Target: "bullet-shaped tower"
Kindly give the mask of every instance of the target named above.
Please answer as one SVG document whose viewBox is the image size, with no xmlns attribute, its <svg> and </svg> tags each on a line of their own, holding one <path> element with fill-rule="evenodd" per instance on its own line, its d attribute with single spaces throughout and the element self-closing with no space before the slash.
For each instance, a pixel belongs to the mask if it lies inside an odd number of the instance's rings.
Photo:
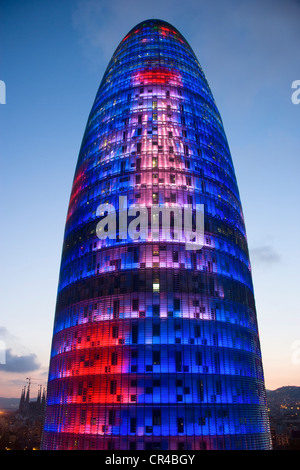
<svg viewBox="0 0 300 470">
<path fill-rule="evenodd" d="M 77 163 L 66 222 L 52 344 L 47 395 L 47 406 L 42 445 L 42 449 L 151 450 L 270 449 L 270 439 L 263 372 L 250 264 L 242 209 L 232 161 L 221 118 L 203 72 L 190 46 L 177 29 L 164 21 L 152 19 L 138 24 L 121 41 L 107 67 L 89 116 Z M 180 229 L 184 210 L 190 210 L 193 233 L 197 233 L 197 217 L 199 206 L 202 210 L 204 225 L 198 246 L 186 243 Z M 169 234 L 164 229 L 164 221 L 159 211 L 154 215 L 153 208 L 162 208 L 170 217 Z"/>
</svg>

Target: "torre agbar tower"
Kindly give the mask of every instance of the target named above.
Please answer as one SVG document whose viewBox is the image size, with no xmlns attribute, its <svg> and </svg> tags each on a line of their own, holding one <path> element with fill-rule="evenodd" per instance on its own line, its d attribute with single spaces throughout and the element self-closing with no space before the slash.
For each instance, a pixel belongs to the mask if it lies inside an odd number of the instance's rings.
<svg viewBox="0 0 300 470">
<path fill-rule="evenodd" d="M 270 449 L 270 438 L 265 389 L 251 273 L 243 215 L 232 160 L 220 116 L 204 74 L 189 44 L 175 28 L 164 21 L 152 19 L 138 24 L 121 41 L 107 67 L 89 116 L 77 163 L 67 216 L 61 262 L 49 373 L 47 405 L 42 444 L 44 450 L 92 449 L 99 450 L 153 450 Z M 176 231 L 179 216 L 175 209 L 191 208 L 194 230 L 196 207 L 204 207 L 204 230 L 202 247 L 190 249 Z M 170 208 L 170 233 L 166 235 L 160 218 L 157 232 L 149 231 L 152 206 Z M 146 209 L 147 230 L 146 235 L 136 223 L 134 235 L 129 235 L 130 224 L 135 220 L 130 210 L 135 204 Z M 108 229 L 114 219 L 116 226 L 115 238 Z M 126 230 L 119 220 L 127 216 Z"/>
</svg>

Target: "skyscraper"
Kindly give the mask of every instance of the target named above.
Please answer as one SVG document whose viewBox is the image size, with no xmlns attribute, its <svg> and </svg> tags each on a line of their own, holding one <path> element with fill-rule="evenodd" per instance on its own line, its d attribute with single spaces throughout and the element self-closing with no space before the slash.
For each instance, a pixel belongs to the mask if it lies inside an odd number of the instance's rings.
<svg viewBox="0 0 300 470">
<path fill-rule="evenodd" d="M 194 450 L 201 449 L 270 449 L 270 443 L 265 390 L 250 264 L 242 210 L 232 161 L 221 118 L 203 72 L 190 46 L 181 34 L 169 23 L 152 19 L 138 24 L 121 41 L 107 67 L 89 116 L 77 163 L 66 222 L 57 299 L 49 373 L 47 406 L 42 449 Z M 204 208 L 204 230 L 199 246 L 185 244 L 180 229 L 184 209 L 190 210 L 193 233 L 197 233 L 198 207 Z M 165 208 L 170 218 L 169 233 L 165 232 L 160 213 L 152 212 L 154 208 Z"/>
</svg>

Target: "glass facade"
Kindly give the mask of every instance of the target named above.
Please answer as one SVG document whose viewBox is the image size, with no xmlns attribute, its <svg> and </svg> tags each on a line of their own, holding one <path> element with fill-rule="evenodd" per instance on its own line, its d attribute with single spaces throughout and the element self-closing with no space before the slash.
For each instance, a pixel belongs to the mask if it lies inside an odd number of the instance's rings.
<svg viewBox="0 0 300 470">
<path fill-rule="evenodd" d="M 66 222 L 57 299 L 49 372 L 47 406 L 42 445 L 43 449 L 151 450 L 270 449 L 270 439 L 265 390 L 251 272 L 242 210 L 232 161 L 221 118 L 203 72 L 190 46 L 179 32 L 167 22 L 152 19 L 142 22 L 132 29 L 118 46 L 106 70 L 89 116 L 77 163 Z M 127 208 L 135 204 L 145 208 L 148 227 L 150 209 L 161 205 L 170 208 L 170 235 L 164 234 L 160 220 L 156 234 L 150 231 L 130 237 L 120 219 L 134 220 Z M 190 249 L 177 237 L 175 208 L 190 207 L 194 212 L 198 204 L 204 206 L 204 235 L 202 249 Z M 109 213 L 99 213 L 99 205 L 110 204 L 118 215 L 115 238 L 106 236 L 97 224 Z"/>
</svg>

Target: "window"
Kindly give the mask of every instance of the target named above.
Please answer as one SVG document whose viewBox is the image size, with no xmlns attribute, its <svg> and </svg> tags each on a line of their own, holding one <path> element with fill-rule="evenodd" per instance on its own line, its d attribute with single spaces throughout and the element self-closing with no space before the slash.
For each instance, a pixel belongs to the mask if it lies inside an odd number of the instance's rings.
<svg viewBox="0 0 300 470">
<path fill-rule="evenodd" d="M 182 355 L 181 351 L 176 351 L 175 354 L 176 370 L 177 372 L 181 371 L 182 367 Z"/>
<path fill-rule="evenodd" d="M 153 336 L 160 336 L 160 324 L 158 323 L 153 323 Z"/>
<path fill-rule="evenodd" d="M 161 424 L 161 410 L 159 409 L 153 409 L 152 414 L 152 421 L 154 426 L 160 426 Z"/>
<path fill-rule="evenodd" d="M 110 393 L 112 394 L 116 394 L 117 383 L 116 380 L 111 380 L 110 383 Z"/>
<path fill-rule="evenodd" d="M 118 360 L 118 356 L 117 352 L 112 352 L 111 355 L 111 364 L 113 365 L 117 365 Z"/>
<path fill-rule="evenodd" d="M 160 351 L 153 351 L 153 364 L 156 365 L 160 365 Z"/>
<path fill-rule="evenodd" d="M 132 344 L 136 344 L 138 341 L 138 325 L 137 323 L 133 323 L 132 326 Z"/>
<path fill-rule="evenodd" d="M 137 418 L 133 417 L 131 418 L 130 419 L 130 433 L 135 433 L 136 431 L 136 419 Z"/>
<path fill-rule="evenodd" d="M 139 261 L 139 247 L 134 247 L 133 252 L 133 262 L 136 263 Z M 135 283 L 135 278 L 134 281 Z"/>
<path fill-rule="evenodd" d="M 115 422 L 116 410 L 109 410 L 109 415 L 108 424 L 111 425 L 115 425 Z"/>
<path fill-rule="evenodd" d="M 177 418 L 177 429 L 178 433 L 183 433 L 184 431 L 184 419 L 182 418 Z"/>
<path fill-rule="evenodd" d="M 158 280 L 155 280 L 153 283 L 153 292 L 157 292 L 158 294 L 160 287 L 160 285 Z"/>
<path fill-rule="evenodd" d="M 114 449 L 114 445 L 115 445 L 114 441 L 110 440 L 108 442 L 108 450 L 113 450 Z"/>
<path fill-rule="evenodd" d="M 204 397 L 204 391 L 203 380 L 198 380 L 197 383 L 197 393 L 198 399 L 199 401 L 203 401 Z"/>
<path fill-rule="evenodd" d="M 200 351 L 196 351 L 196 358 L 195 356 L 196 361 L 196 365 L 201 366 L 202 364 L 202 352 Z"/>
<path fill-rule="evenodd" d="M 195 329 L 194 329 L 195 331 L 194 336 L 195 334 L 195 338 L 199 338 L 201 335 L 201 330 L 200 325 L 195 325 Z M 199 305 L 199 300 L 198 303 Z"/>
<path fill-rule="evenodd" d="M 217 395 L 221 395 L 222 391 L 222 387 L 220 379 L 219 381 L 218 379 L 215 383 L 216 393 Z"/>
<path fill-rule="evenodd" d="M 133 359 L 137 359 L 138 355 L 138 351 L 136 350 L 132 350 L 131 353 L 131 358 Z"/>
<path fill-rule="evenodd" d="M 112 337 L 114 338 L 118 338 L 118 326 L 114 325 L 116 326 L 113 326 L 112 331 Z"/>
<path fill-rule="evenodd" d="M 113 316 L 114 318 L 118 318 L 119 316 L 119 300 L 114 300 L 113 307 Z"/>
<path fill-rule="evenodd" d="M 160 314 L 160 306 L 158 305 L 153 305 L 152 309 L 153 313 L 153 316 L 158 317 Z"/>
<path fill-rule="evenodd" d="M 132 299 L 132 310 L 134 311 L 138 311 L 139 309 L 139 299 Z"/>
<path fill-rule="evenodd" d="M 86 420 L 86 411 L 85 409 L 81 409 L 80 416 L 80 424 L 85 424 Z"/>
</svg>

